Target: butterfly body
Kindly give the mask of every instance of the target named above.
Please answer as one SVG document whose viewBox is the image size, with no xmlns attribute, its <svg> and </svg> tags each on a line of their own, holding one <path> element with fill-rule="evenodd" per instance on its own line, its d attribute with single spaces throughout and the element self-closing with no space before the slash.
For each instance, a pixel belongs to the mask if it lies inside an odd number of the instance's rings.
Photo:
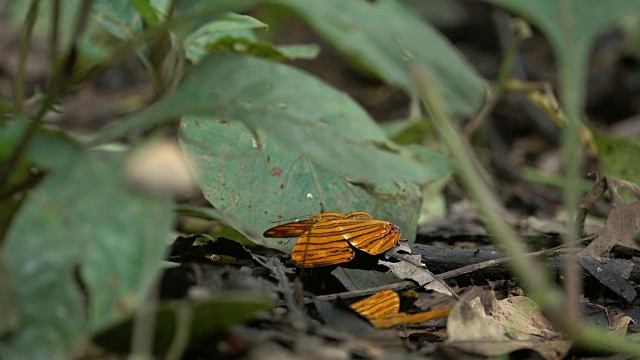
<svg viewBox="0 0 640 360">
<path fill-rule="evenodd" d="M 353 212 L 346 214 L 334 212 L 315 214 L 308 219 L 284 224 L 271 228 L 264 232 L 264 237 L 299 237 L 292 251 L 292 260 L 301 267 L 316 267 L 337 264 L 350 261 L 355 257 L 355 248 L 372 255 L 377 255 L 382 253 L 396 245 L 400 239 L 401 233 L 397 226 L 386 221 L 374 220 L 371 215 L 365 212 Z"/>
</svg>

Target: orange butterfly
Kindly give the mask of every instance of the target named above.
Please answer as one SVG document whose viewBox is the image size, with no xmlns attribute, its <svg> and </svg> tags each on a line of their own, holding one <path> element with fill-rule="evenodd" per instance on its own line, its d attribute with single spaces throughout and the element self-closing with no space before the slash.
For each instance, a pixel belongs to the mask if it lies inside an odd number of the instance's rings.
<svg viewBox="0 0 640 360">
<path fill-rule="evenodd" d="M 429 311 L 408 314 L 399 312 L 400 304 L 400 299 L 398 294 L 391 290 L 383 290 L 370 297 L 350 305 L 351 308 L 370 321 L 375 328 L 388 328 L 403 324 L 416 324 L 447 315 L 451 312 L 451 308 L 447 308 Z"/>
<path fill-rule="evenodd" d="M 303 267 L 315 267 L 343 263 L 351 260 L 356 256 L 353 247 L 372 255 L 377 255 L 382 253 L 396 245 L 400 239 L 401 233 L 397 226 L 386 221 L 374 220 L 371 215 L 365 212 L 353 212 L 346 214 L 334 212 L 327 212 L 314 215 L 309 219 L 283 224 L 266 230 L 262 236 L 276 238 L 299 237 L 292 251 L 292 259 L 296 265 Z"/>
</svg>

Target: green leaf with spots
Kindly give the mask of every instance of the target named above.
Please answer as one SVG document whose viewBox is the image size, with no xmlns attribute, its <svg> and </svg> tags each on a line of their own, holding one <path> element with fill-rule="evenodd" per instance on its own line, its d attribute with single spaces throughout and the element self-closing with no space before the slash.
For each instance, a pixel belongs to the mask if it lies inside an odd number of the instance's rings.
<svg viewBox="0 0 640 360">
<path fill-rule="evenodd" d="M 307 157 L 289 149 L 274 136 L 261 131 L 255 135 L 240 123 L 206 118 L 189 117 L 182 120 L 179 136 L 185 157 L 194 171 L 206 198 L 219 210 L 243 220 L 249 228 L 238 229 L 250 239 L 262 245 L 288 252 L 296 241 L 289 239 L 265 239 L 260 234 L 280 221 L 287 219 L 302 218 L 320 212 L 323 207 L 328 211 L 348 212 L 353 211 L 367 211 L 377 218 L 392 222 L 400 227 L 404 238 L 414 239 L 418 214 L 421 203 L 419 188 L 411 183 L 386 181 L 378 182 L 355 182 L 314 162 Z"/>
<path fill-rule="evenodd" d="M 385 134 L 362 108 L 347 95 L 334 89 L 318 79 L 288 65 L 251 57 L 225 53 L 212 54 L 192 69 L 181 85 L 178 91 L 103 133 L 99 143 L 128 133 L 132 130 L 187 115 L 214 116 L 226 121 L 239 120 L 254 129 L 262 129 L 315 162 L 354 181 L 376 182 L 390 180 L 402 180 L 423 183 L 442 175 L 440 169 L 424 162 L 411 151 L 397 146 L 388 139 Z"/>
</svg>

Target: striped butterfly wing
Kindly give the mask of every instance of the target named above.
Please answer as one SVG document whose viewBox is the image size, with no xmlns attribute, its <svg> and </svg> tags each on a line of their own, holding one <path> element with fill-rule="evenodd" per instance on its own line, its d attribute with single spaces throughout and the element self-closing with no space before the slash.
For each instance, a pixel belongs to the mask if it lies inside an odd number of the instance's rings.
<svg viewBox="0 0 640 360">
<path fill-rule="evenodd" d="M 275 238 L 280 238 L 299 237 L 306 233 L 315 225 L 320 222 L 338 219 L 342 219 L 349 215 L 354 213 L 346 214 L 348 215 L 336 212 L 327 212 L 314 215 L 308 219 L 282 224 L 266 230 L 263 234 L 264 237 Z"/>
<path fill-rule="evenodd" d="M 345 222 L 342 227 L 342 231 L 346 240 L 352 245 L 358 249 L 372 255 L 378 255 L 397 245 L 401 235 L 399 228 L 395 225 L 385 221 L 374 220 L 369 221 L 355 222 Z"/>
<path fill-rule="evenodd" d="M 349 245 L 373 255 L 380 254 L 396 245 L 401 235 L 399 229 L 394 225 L 384 221 L 373 220 L 372 216 L 365 212 L 353 212 L 346 214 L 335 212 L 327 212 L 314 215 L 308 219 L 279 225 L 265 231 L 262 236 L 280 238 L 295 237 L 299 238 L 293 248 L 292 258 L 296 265 L 304 267 L 313 267 L 337 264 L 349 261 L 355 256 L 355 252 Z"/>
<path fill-rule="evenodd" d="M 337 264 L 350 261 L 355 257 L 355 251 L 345 239 L 342 229 L 342 223 L 347 222 L 351 223 L 354 221 L 344 220 L 333 220 L 323 221 L 316 224 L 306 233 L 299 238 L 292 250 L 292 259 L 296 265 L 303 267 L 316 267 Z"/>
<path fill-rule="evenodd" d="M 263 234 L 264 237 L 273 238 L 281 238 L 298 237 L 302 235 L 308 231 L 316 222 L 311 219 L 303 220 L 279 225 L 266 230 Z"/>
<path fill-rule="evenodd" d="M 391 290 L 384 290 L 375 294 L 370 297 L 350 305 L 350 307 L 369 320 L 375 328 L 388 328 L 403 324 L 413 324 L 423 322 L 440 317 L 448 315 L 452 308 L 448 308 L 409 314 L 399 312 L 400 300 L 399 295 L 395 292 Z"/>
<path fill-rule="evenodd" d="M 396 314 L 399 312 L 400 302 L 399 294 L 391 290 L 382 290 L 367 298 L 350 305 L 350 307 L 364 317 L 371 321 L 378 317 L 392 314 Z"/>
<path fill-rule="evenodd" d="M 441 317 L 446 316 L 451 312 L 452 308 L 445 308 L 428 311 L 420 312 L 408 314 L 409 313 L 403 313 L 387 314 L 374 319 L 369 319 L 375 328 L 388 328 L 400 325 L 417 324 Z"/>
<path fill-rule="evenodd" d="M 351 212 L 345 215 L 344 214 L 344 219 L 353 220 L 357 220 L 368 221 L 373 220 L 373 217 L 369 214 L 365 212 Z"/>
</svg>

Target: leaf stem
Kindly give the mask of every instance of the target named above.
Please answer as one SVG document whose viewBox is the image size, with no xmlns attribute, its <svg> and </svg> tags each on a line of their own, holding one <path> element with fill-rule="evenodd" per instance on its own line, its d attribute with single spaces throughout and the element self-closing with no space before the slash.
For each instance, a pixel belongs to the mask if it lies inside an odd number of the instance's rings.
<svg viewBox="0 0 640 360">
<path fill-rule="evenodd" d="M 40 0 L 31 0 L 29 6 L 26 16 L 23 35 L 20 46 L 19 53 L 19 57 L 16 70 L 16 74 L 14 78 L 13 89 L 14 114 L 20 114 L 23 112 L 25 72 L 27 58 L 31 44 L 33 30 L 36 20 Z"/>
</svg>

